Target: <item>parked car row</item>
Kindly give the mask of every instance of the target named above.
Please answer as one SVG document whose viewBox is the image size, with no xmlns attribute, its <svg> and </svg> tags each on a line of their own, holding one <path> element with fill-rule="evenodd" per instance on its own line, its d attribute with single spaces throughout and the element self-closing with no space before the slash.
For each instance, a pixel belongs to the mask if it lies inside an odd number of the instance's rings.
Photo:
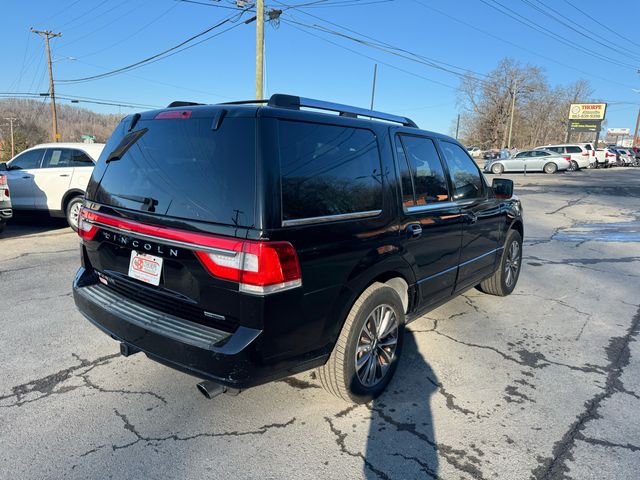
<svg viewBox="0 0 640 480">
<path fill-rule="evenodd" d="M 640 149 L 636 148 L 632 149 L 617 147 L 609 147 L 602 149 L 595 149 L 593 143 L 572 143 L 540 146 L 530 150 L 520 151 L 506 158 L 500 158 L 499 150 L 488 150 L 482 155 L 485 159 L 484 171 L 488 173 L 500 174 L 504 172 L 529 172 L 541 171 L 547 173 L 555 173 L 561 171 L 578 171 L 584 168 L 606 168 L 614 166 L 640 166 Z"/>
<path fill-rule="evenodd" d="M 12 207 L 10 195 L 10 191 L 6 175 L 0 172 L 0 234 L 4 230 L 6 223 L 12 216 Z"/>
<path fill-rule="evenodd" d="M 105 144 L 68 143 L 39 144 L 22 152 L 5 164 L 0 162 L 0 173 L 5 177 L 10 190 L 12 207 L 16 214 L 35 211 L 46 212 L 55 217 L 65 217 L 72 228 L 77 231 L 78 215 L 88 183 L 96 162 Z"/>
</svg>

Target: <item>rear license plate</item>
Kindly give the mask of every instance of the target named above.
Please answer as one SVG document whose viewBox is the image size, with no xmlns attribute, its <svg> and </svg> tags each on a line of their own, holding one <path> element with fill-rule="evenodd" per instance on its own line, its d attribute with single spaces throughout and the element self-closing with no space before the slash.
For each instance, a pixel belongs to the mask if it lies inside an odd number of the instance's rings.
<svg viewBox="0 0 640 480">
<path fill-rule="evenodd" d="M 150 255 L 132 250 L 130 260 L 128 275 L 133 278 L 158 287 L 162 269 L 163 258 Z"/>
</svg>

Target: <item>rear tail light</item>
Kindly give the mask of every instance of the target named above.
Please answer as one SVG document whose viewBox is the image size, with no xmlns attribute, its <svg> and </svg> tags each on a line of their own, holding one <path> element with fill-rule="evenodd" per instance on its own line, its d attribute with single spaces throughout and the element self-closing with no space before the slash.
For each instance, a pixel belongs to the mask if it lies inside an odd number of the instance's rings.
<svg viewBox="0 0 640 480">
<path fill-rule="evenodd" d="M 79 214 L 78 221 L 78 235 L 82 240 L 91 241 L 94 237 L 98 229 L 99 228 L 91 223 L 92 216 L 96 216 L 92 212 L 82 207 Z"/>
<path fill-rule="evenodd" d="M 580 155 L 584 157 L 587 156 L 588 158 L 589 154 L 588 152 L 584 152 Z"/>
<path fill-rule="evenodd" d="M 6 196 L 7 198 L 10 197 L 10 192 L 8 188 L 7 187 L 4 191 L 5 198 Z"/>
<path fill-rule="evenodd" d="M 82 207 L 80 214 L 78 234 L 85 240 L 92 240 L 100 225 L 110 226 L 118 229 L 155 237 L 160 241 L 164 240 L 179 242 L 182 247 L 192 250 L 207 271 L 214 277 L 239 283 L 239 290 L 246 293 L 264 295 L 301 286 L 301 272 L 297 254 L 293 246 L 288 242 L 243 240 L 144 224 L 99 213 Z"/>
<path fill-rule="evenodd" d="M 571 161 L 571 156 L 565 156 L 564 159 L 569 162 Z"/>
</svg>

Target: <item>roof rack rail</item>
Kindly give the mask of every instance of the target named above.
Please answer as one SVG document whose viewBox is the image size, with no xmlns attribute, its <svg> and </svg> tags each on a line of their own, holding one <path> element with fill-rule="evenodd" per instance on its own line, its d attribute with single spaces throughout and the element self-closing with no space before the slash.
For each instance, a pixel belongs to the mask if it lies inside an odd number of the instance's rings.
<svg viewBox="0 0 640 480">
<path fill-rule="evenodd" d="M 412 120 L 408 118 L 373 110 L 313 99 L 283 94 L 273 94 L 268 102 L 268 106 L 293 109 L 300 109 L 300 107 L 304 107 L 337 112 L 342 116 L 355 117 L 369 117 L 396 123 L 411 127 L 417 128 L 417 124 Z"/>
<path fill-rule="evenodd" d="M 165 108 L 180 107 L 190 106 L 205 105 L 201 103 L 200 103 L 185 101 L 173 101 Z"/>
<path fill-rule="evenodd" d="M 253 104 L 266 103 L 270 101 L 266 99 L 257 99 L 255 100 L 251 100 L 233 101 L 220 103 L 217 105 L 234 105 Z"/>
</svg>

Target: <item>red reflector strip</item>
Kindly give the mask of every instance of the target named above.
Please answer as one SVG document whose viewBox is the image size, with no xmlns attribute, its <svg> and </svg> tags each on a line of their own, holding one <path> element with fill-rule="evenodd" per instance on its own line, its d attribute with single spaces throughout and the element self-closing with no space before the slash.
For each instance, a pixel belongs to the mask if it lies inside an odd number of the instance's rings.
<svg viewBox="0 0 640 480">
<path fill-rule="evenodd" d="M 240 283 L 240 290 L 249 293 L 262 295 L 301 286 L 301 273 L 297 254 L 293 246 L 287 242 L 280 242 L 241 240 L 171 228 L 155 226 L 99 213 L 82 207 L 80 214 L 78 234 L 85 240 L 92 240 L 100 226 L 112 227 L 122 231 L 141 234 L 164 240 L 179 242 L 186 248 L 191 249 L 209 273 L 218 278 Z"/>
<path fill-rule="evenodd" d="M 192 110 L 170 110 L 161 112 L 154 117 L 154 119 L 189 119 L 192 114 Z"/>
</svg>

